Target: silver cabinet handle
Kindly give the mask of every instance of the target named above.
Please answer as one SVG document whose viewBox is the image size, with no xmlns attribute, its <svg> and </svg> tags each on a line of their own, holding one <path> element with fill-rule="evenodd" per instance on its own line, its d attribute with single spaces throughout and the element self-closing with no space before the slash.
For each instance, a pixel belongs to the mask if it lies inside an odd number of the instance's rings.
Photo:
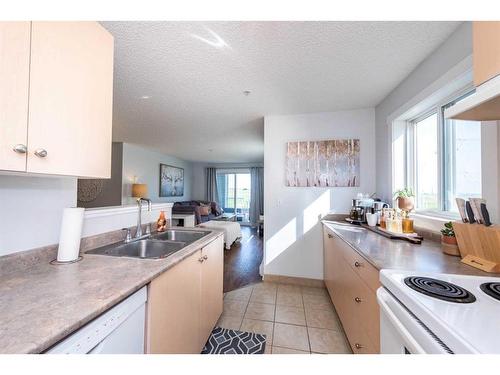
<svg viewBox="0 0 500 375">
<path fill-rule="evenodd" d="M 206 256 L 205 254 L 203 257 L 203 260 L 207 260 L 208 258 L 207 254 Z"/>
<path fill-rule="evenodd" d="M 354 300 L 356 303 L 361 303 L 362 301 L 359 297 L 355 297 Z"/>
<path fill-rule="evenodd" d="M 362 349 L 363 347 L 361 344 L 357 343 L 355 345 L 356 350 L 357 349 Z"/>
<path fill-rule="evenodd" d="M 40 149 L 35 150 L 34 154 L 39 157 L 44 158 L 46 157 L 48 153 L 47 152 L 45 149 L 40 148 Z"/>
<path fill-rule="evenodd" d="M 328 238 L 330 238 L 330 239 L 334 237 L 332 236 L 334 235 L 328 234 Z"/>
<path fill-rule="evenodd" d="M 201 263 L 204 261 L 203 257 L 202 257 L 197 260 Z"/>
<path fill-rule="evenodd" d="M 23 144 L 17 144 L 13 147 L 13 151 L 17 153 L 24 154 L 27 152 L 27 146 Z"/>
<path fill-rule="evenodd" d="M 356 261 L 354 264 L 354 266 L 359 268 L 359 266 L 360 268 L 362 264 L 360 262 Z"/>
</svg>

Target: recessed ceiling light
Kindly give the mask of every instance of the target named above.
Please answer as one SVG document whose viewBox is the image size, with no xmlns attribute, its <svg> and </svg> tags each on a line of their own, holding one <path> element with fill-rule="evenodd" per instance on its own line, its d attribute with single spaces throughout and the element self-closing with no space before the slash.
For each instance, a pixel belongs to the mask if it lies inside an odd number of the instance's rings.
<svg viewBox="0 0 500 375">
<path fill-rule="evenodd" d="M 150 99 L 152 97 L 148 95 L 144 95 L 139 98 L 145 100 L 147 99 Z"/>
<path fill-rule="evenodd" d="M 251 93 L 251 91 L 250 90 L 247 90 L 243 91 L 243 93 L 245 96 L 249 96 Z"/>
</svg>

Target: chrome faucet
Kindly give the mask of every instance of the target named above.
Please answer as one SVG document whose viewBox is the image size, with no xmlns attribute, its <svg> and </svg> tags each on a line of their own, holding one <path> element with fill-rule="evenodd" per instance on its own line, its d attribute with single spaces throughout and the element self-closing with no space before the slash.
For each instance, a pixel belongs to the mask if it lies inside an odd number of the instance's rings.
<svg viewBox="0 0 500 375">
<path fill-rule="evenodd" d="M 150 199 L 144 198 L 137 198 L 138 210 L 137 225 L 135 237 L 137 239 L 143 237 L 142 224 L 141 216 L 142 212 L 142 203 L 147 201 L 148 205 L 148 211 L 149 213 L 152 209 L 152 203 Z M 150 232 L 149 226 L 146 234 L 149 236 Z"/>
</svg>

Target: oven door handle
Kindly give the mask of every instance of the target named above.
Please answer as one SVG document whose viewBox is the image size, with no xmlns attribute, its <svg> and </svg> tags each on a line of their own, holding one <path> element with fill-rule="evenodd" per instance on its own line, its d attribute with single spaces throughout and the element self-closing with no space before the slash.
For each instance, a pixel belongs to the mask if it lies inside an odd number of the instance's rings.
<svg viewBox="0 0 500 375">
<path fill-rule="evenodd" d="M 404 342 L 409 346 L 413 354 L 426 354 L 425 350 L 421 347 L 408 331 L 401 323 L 386 302 L 385 299 L 389 297 L 388 292 L 381 288 L 377 291 L 377 297 L 381 311 L 389 320 L 393 325 L 398 332 L 402 337 Z"/>
</svg>

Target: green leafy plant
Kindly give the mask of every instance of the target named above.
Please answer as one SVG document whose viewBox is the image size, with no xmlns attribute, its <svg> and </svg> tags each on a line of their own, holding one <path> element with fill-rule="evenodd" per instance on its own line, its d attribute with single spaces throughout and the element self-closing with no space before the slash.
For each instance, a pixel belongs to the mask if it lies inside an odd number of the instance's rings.
<svg viewBox="0 0 500 375">
<path fill-rule="evenodd" d="M 405 198 L 414 197 L 414 194 L 411 188 L 405 188 L 398 190 L 394 193 L 394 197 L 397 199 L 398 198 Z"/>
<path fill-rule="evenodd" d="M 455 232 L 454 232 L 452 223 L 451 221 L 444 224 L 444 228 L 441 231 L 442 235 L 445 236 L 451 237 L 455 237 Z"/>
</svg>

